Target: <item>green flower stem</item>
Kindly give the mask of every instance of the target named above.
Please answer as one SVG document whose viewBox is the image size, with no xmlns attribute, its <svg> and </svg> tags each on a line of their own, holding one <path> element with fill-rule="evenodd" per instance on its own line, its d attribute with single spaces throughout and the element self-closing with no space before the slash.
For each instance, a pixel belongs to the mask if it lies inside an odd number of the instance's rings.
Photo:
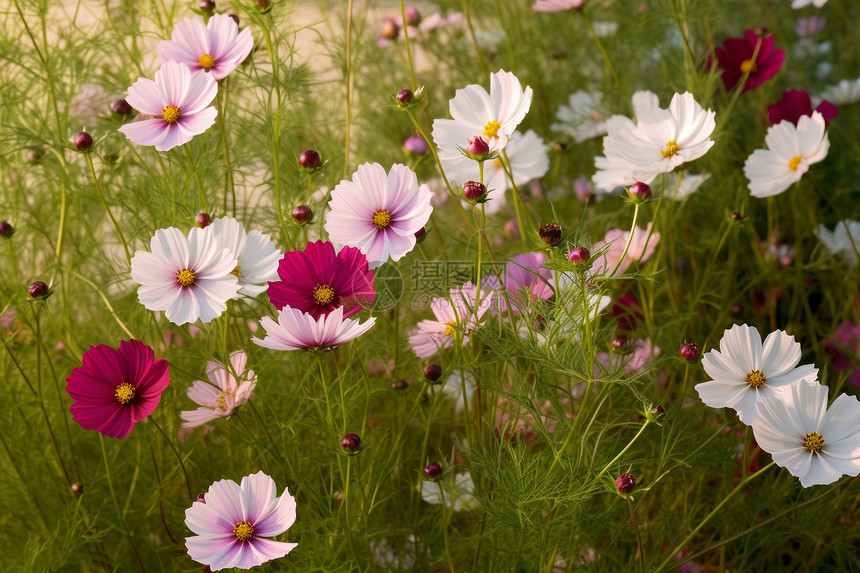
<svg viewBox="0 0 860 573">
<path fill-rule="evenodd" d="M 614 276 L 621 266 L 626 256 L 636 230 L 636 225 L 640 209 L 640 202 L 635 204 L 634 214 L 628 238 L 621 256 L 609 276 Z"/>
<path fill-rule="evenodd" d="M 174 455 L 178 461 L 184 476 L 186 486 L 189 499 L 195 499 L 196 497 L 193 493 L 184 462 L 176 447 L 168 436 L 151 415 L 149 418 L 152 424 L 163 437 L 168 444 Z"/>
<path fill-rule="evenodd" d="M 584 10 L 579 10 L 580 15 L 582 16 L 583 20 L 599 50 L 616 85 L 620 85 L 620 80 L 604 47 L 600 39 L 594 30 Z"/>
<path fill-rule="evenodd" d="M 400 0 L 400 6 L 402 22 L 402 27 L 404 35 L 404 42 L 411 82 L 411 88 L 414 92 L 417 88 L 417 84 L 411 51 L 410 42 L 406 17 L 404 1 Z"/>
<path fill-rule="evenodd" d="M 442 526 L 446 555 L 448 562 L 450 572 L 455 573 L 454 565 L 450 550 L 448 527 L 450 516 L 445 500 L 444 492 L 441 483 L 441 479 L 436 482 L 439 489 L 440 495 L 442 518 L 441 522 Z"/>
<path fill-rule="evenodd" d="M 631 522 L 633 526 L 636 535 L 638 552 L 640 558 L 638 561 L 640 573 L 644 573 L 644 562 L 645 558 L 644 553 L 644 549 L 642 541 L 640 529 L 636 520 L 632 504 L 631 498 L 627 495 L 626 500 L 629 512 Z"/>
<path fill-rule="evenodd" d="M 70 272 L 94 289 L 100 297 L 108 310 L 122 330 L 132 339 L 137 339 L 118 316 L 115 311 L 106 295 L 91 281 L 86 277 L 74 271 Z"/>
<path fill-rule="evenodd" d="M 201 210 L 208 213 L 209 209 L 199 172 L 199 167 L 191 152 L 189 144 L 185 144 L 181 146 L 185 149 L 186 156 L 193 170 L 195 180 L 199 195 Z"/>
<path fill-rule="evenodd" d="M 674 558 L 680 550 L 684 548 L 721 508 L 727 504 L 730 499 L 739 492 L 743 490 L 747 483 L 748 483 L 775 465 L 775 461 L 771 463 L 761 469 L 757 472 L 749 475 L 740 482 L 698 525 L 685 539 L 668 552 L 666 558 L 653 572 L 658 573 L 664 569 Z"/>
<path fill-rule="evenodd" d="M 108 459 L 104 441 L 104 436 L 99 432 L 99 437 L 109 489 L 115 510 L 118 518 L 127 538 L 135 558 L 137 565 L 141 572 L 145 572 L 144 566 L 131 534 L 129 530 L 123 513 L 119 506 L 114 488 L 112 482 Z"/>
<path fill-rule="evenodd" d="M 522 202 L 517 186 L 514 179 L 510 162 L 505 149 L 502 149 L 499 157 L 503 168 L 511 183 L 512 189 L 512 197 L 514 205 L 516 218 L 520 235 L 521 241 L 524 245 L 527 243 L 523 218 L 523 213 L 529 217 L 530 224 L 533 223 L 530 215 Z"/>
<path fill-rule="evenodd" d="M 345 84 L 346 89 L 345 106 L 345 142 L 343 174 L 342 178 L 346 179 L 349 173 L 350 151 L 350 138 L 351 110 L 353 87 L 352 60 L 351 52 L 352 42 L 353 0 L 348 0 L 346 31 L 345 56 Z"/>
<path fill-rule="evenodd" d="M 646 419 L 645 423 L 641 427 L 637 433 L 623 449 L 595 476 L 594 480 L 596 481 L 614 466 L 618 461 L 638 439 L 652 421 L 650 419 Z"/>
<path fill-rule="evenodd" d="M 220 135 L 224 157 L 225 165 L 225 181 L 224 212 L 229 212 L 235 215 L 236 211 L 236 196 L 234 179 L 226 128 L 227 118 L 226 112 L 227 108 L 228 94 L 227 89 L 229 78 L 225 78 L 221 83 L 217 95 L 216 103 L 219 114 L 219 121 Z M 228 210 L 228 197 L 232 202 L 232 210 Z"/>
<path fill-rule="evenodd" d="M 121 229 L 118 223 L 112 214 L 103 194 L 100 187 L 92 158 L 91 153 L 85 153 L 85 155 L 99 199 L 113 225 L 119 239 L 123 247 L 129 267 L 131 266 L 131 257 L 127 242 Z M 59 263 L 60 247 L 60 243 L 58 238 L 57 257 Z M 62 198 L 65 199 L 65 191 Z M 64 221 L 64 215 L 62 221 Z"/>
</svg>

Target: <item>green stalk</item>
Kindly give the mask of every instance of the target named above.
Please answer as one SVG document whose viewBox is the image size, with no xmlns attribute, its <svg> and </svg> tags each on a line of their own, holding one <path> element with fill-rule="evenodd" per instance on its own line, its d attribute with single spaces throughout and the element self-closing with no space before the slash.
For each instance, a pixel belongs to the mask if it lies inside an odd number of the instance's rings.
<svg viewBox="0 0 860 573">
<path fill-rule="evenodd" d="M 124 250 L 129 268 L 131 267 L 131 257 L 127 242 L 121 229 L 118 223 L 112 214 L 103 194 L 100 187 L 92 158 L 91 153 L 85 153 L 86 159 L 90 169 L 96 191 L 98 195 L 99 199 L 112 223 Z M 60 246 L 58 242 L 57 257 L 59 261 Z M 65 191 L 63 194 L 63 200 L 65 200 Z"/>
</svg>

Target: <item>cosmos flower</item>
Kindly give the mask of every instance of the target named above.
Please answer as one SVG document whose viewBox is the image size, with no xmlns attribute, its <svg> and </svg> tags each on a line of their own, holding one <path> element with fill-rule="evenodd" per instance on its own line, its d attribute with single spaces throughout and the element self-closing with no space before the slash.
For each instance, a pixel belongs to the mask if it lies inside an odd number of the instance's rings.
<svg viewBox="0 0 860 573">
<path fill-rule="evenodd" d="M 774 48 L 774 39 L 773 35 L 760 28 L 753 28 L 746 31 L 743 38 L 727 38 L 720 47 L 714 49 L 717 60 L 717 65 L 722 71 L 721 75 L 726 91 L 732 91 L 745 74 L 750 73 L 743 88 L 744 92 L 754 88 L 762 84 L 779 71 L 783 63 L 785 54 L 783 50 Z"/>
<path fill-rule="evenodd" d="M 237 267 L 232 271 L 237 277 L 241 288 L 238 294 L 254 297 L 266 291 L 269 286 L 265 283 L 277 277 L 278 260 L 280 253 L 270 237 L 256 230 L 246 233 L 243 223 L 231 218 L 224 218 L 214 219 L 211 225 L 218 247 L 227 249 L 238 261 Z"/>
<path fill-rule="evenodd" d="M 506 263 L 505 272 L 502 278 L 504 287 L 513 306 L 513 311 L 517 314 L 530 303 L 538 299 L 550 299 L 553 295 L 553 271 L 541 266 L 547 260 L 547 256 L 542 252 L 530 252 L 517 255 Z M 506 312 L 507 305 L 503 297 L 499 297 L 500 312 Z"/>
<path fill-rule="evenodd" d="M 148 309 L 154 311 L 165 311 L 167 319 L 175 324 L 180 325 L 200 319 L 206 323 L 219 316 L 226 310 L 226 301 L 235 297 L 240 288 L 236 275 L 232 274 L 238 263 L 234 255 L 218 244 L 210 226 L 204 229 L 193 227 L 187 238 L 177 228 L 158 229 L 150 242 L 150 252 L 137 251 L 131 262 L 131 275 L 133 280 L 142 286 L 138 290 L 139 301 Z"/>
<path fill-rule="evenodd" d="M 214 14 L 206 24 L 199 18 L 181 20 L 174 28 L 172 34 L 172 41 L 162 41 L 155 47 L 164 62 L 172 61 L 183 63 L 193 72 L 201 70 L 210 74 L 217 80 L 223 79 L 245 60 L 253 48 L 254 44 L 250 29 L 246 28 L 239 34 L 237 22 L 226 14 Z"/>
<path fill-rule="evenodd" d="M 480 502 L 474 497 L 474 483 L 469 472 L 454 474 L 452 478 L 444 477 L 437 481 L 422 481 L 420 487 L 422 499 L 426 502 L 432 504 L 443 504 L 455 511 L 469 510 L 476 508 Z"/>
<path fill-rule="evenodd" d="M 820 95 L 820 99 L 828 101 L 837 106 L 846 106 L 854 103 L 860 100 L 860 78 L 853 80 L 841 80 L 837 85 L 829 87 Z"/>
<path fill-rule="evenodd" d="M 810 97 L 807 92 L 800 90 L 790 90 L 783 93 L 782 98 L 775 103 L 768 106 L 768 115 L 769 121 L 773 124 L 777 124 L 784 120 L 790 121 L 796 126 L 801 116 L 811 116 L 814 110 L 821 113 L 826 127 L 830 120 L 838 116 L 838 109 L 826 100 L 822 100 L 818 106 L 813 110 Z"/>
<path fill-rule="evenodd" d="M 182 411 L 180 416 L 184 421 L 182 428 L 194 428 L 219 418 L 230 416 L 236 408 L 251 399 L 258 379 L 252 370 L 245 372 L 247 361 L 247 354 L 243 351 L 237 351 L 230 356 L 232 371 L 215 362 L 209 361 L 206 368 L 209 382 L 197 380 L 188 389 L 188 397 L 202 407 L 189 411 Z"/>
<path fill-rule="evenodd" d="M 429 304 L 437 320 L 423 320 L 417 324 L 418 332 L 409 337 L 409 342 L 417 356 L 424 358 L 431 356 L 443 348 L 453 348 L 456 331 L 462 332 L 462 346 L 468 343 L 470 331 L 479 326 L 482 317 L 491 306 L 494 293 L 488 288 L 482 288 L 480 294 L 480 302 L 477 301 L 478 293 L 476 287 L 470 283 L 466 283 L 460 288 L 450 290 L 450 298 L 433 298 Z"/>
<path fill-rule="evenodd" d="M 708 180 L 712 176 L 708 173 L 694 174 L 687 172 L 682 172 L 678 174 L 671 173 L 666 176 L 666 185 L 664 189 L 663 195 L 667 198 L 677 201 L 681 201 L 698 190 L 700 186 Z"/>
<path fill-rule="evenodd" d="M 800 344 L 792 336 L 781 330 L 770 333 L 762 344 L 760 333 L 755 327 L 737 324 L 725 331 L 720 343 L 720 351 L 711 350 L 702 357 L 702 366 L 712 381 L 697 384 L 695 388 L 704 403 L 713 408 L 729 407 L 735 409 L 742 422 L 749 425 L 756 421 L 759 407 L 763 400 L 769 397 L 784 399 L 790 391 L 790 387 L 804 380 L 814 380 L 818 371 L 814 365 L 797 365 L 801 358 Z"/>
<path fill-rule="evenodd" d="M 579 90 L 570 95 L 568 105 L 560 106 L 556 113 L 557 123 L 552 124 L 552 129 L 570 135 L 578 143 L 606 134 L 606 121 L 610 114 L 601 104 L 602 94 L 591 94 L 582 90 Z"/>
<path fill-rule="evenodd" d="M 630 235 L 630 231 L 624 231 L 620 229 L 612 229 L 608 231 L 603 239 L 593 244 L 595 253 L 608 244 L 609 248 L 601 255 L 595 256 L 591 272 L 596 275 L 607 275 L 618 267 L 613 276 L 624 273 L 634 262 L 644 262 L 652 255 L 660 239 L 660 232 L 652 232 L 652 224 L 650 221 L 645 229 L 635 228 L 634 233 L 623 262 L 618 265 Z"/>
<path fill-rule="evenodd" d="M 155 73 L 155 81 L 140 77 L 128 90 L 126 101 L 137 110 L 151 118 L 124 124 L 119 129 L 129 140 L 140 145 L 154 146 L 157 151 L 166 151 L 176 146 L 185 144 L 195 136 L 204 132 L 216 122 L 217 110 L 209 105 L 217 94 L 217 83 L 212 75 L 199 72 L 192 74 L 186 65 L 175 62 L 165 62 L 160 70 Z"/>
<path fill-rule="evenodd" d="M 457 91 L 454 98 L 449 102 L 449 110 L 453 119 L 434 119 L 432 136 L 439 149 L 457 150 L 459 146 L 465 148 L 471 138 L 479 136 L 488 144 L 490 152 L 501 150 L 505 147 L 509 138 L 529 110 L 532 99 L 532 91 L 530 87 L 523 89 L 519 80 L 513 73 L 501 70 L 491 74 L 491 85 L 489 95 L 482 86 L 473 84 Z"/>
<path fill-rule="evenodd" d="M 524 134 L 515 131 L 509 138 L 506 149 L 515 183 L 519 189 L 532 180 L 544 176 L 549 168 L 548 147 L 540 136 L 530 129 Z M 484 183 L 488 191 L 485 207 L 487 214 L 499 213 L 507 204 L 505 191 L 511 187 L 510 179 L 503 168 L 500 158 L 484 161 Z M 479 181 L 480 175 L 478 163 L 462 154 L 458 149 L 440 149 L 438 155 L 450 183 L 461 186 L 470 181 Z"/>
<path fill-rule="evenodd" d="M 745 161 L 744 172 L 749 181 L 748 187 L 752 196 L 762 198 L 780 194 L 802 178 L 812 164 L 819 162 L 826 158 L 829 148 L 829 141 L 822 114 L 816 110 L 811 116 L 802 115 L 796 126 L 785 120 L 769 128 L 765 138 L 768 149 L 758 149 Z"/>
<path fill-rule="evenodd" d="M 841 394 L 828 409 L 828 388 L 813 379 L 802 381 L 792 386 L 789 392 L 781 398 L 771 397 L 760 402 L 758 415 L 752 425 L 756 442 L 765 451 L 771 454 L 776 464 L 789 470 L 791 474 L 799 478 L 803 487 L 832 484 L 846 474 L 853 477 L 860 473 L 860 403 L 855 396 Z"/>
<path fill-rule="evenodd" d="M 587 0 L 535 0 L 537 1 L 531 6 L 534 11 L 551 13 L 581 8 L 585 4 Z"/>
<path fill-rule="evenodd" d="M 394 164 L 387 175 L 384 168 L 379 163 L 359 165 L 351 181 L 343 180 L 332 190 L 325 226 L 331 241 L 339 245 L 347 245 L 358 248 L 367 258 L 370 268 L 376 268 L 390 259 L 397 261 L 414 248 L 416 243 L 415 235 L 427 222 L 433 209 L 430 203 L 432 194 L 427 184 L 419 186 L 414 172 L 403 164 Z"/>
<path fill-rule="evenodd" d="M 376 293 L 373 287 L 374 272 L 369 270 L 366 257 L 357 248 L 345 246 L 336 254 L 332 243 L 319 240 L 313 243 L 308 243 L 304 251 L 287 251 L 281 259 L 277 269 L 278 281 L 270 281 L 268 295 L 273 305 L 279 310 L 287 306 L 311 315 L 315 320 L 343 305 L 345 318 L 362 309 L 362 305 L 371 304 L 376 300 Z"/>
<path fill-rule="evenodd" d="M 214 482 L 204 496 L 204 501 L 196 501 L 185 512 L 185 524 L 196 535 L 185 539 L 189 555 L 193 560 L 206 565 L 213 571 L 229 568 L 248 569 L 286 555 L 299 544 L 281 542 L 270 539 L 283 533 L 296 521 L 296 501 L 287 488 L 279 498 L 276 494 L 278 489 L 273 479 L 261 471 L 242 478 L 241 485 L 229 479 Z"/>
<path fill-rule="evenodd" d="M 832 255 L 842 257 L 851 267 L 856 267 L 858 262 L 858 251 L 860 251 L 860 222 L 851 219 L 847 219 L 836 224 L 833 231 L 829 231 L 822 223 L 814 232 L 827 249 Z"/>
<path fill-rule="evenodd" d="M 607 122 L 608 135 L 603 138 L 604 157 L 594 159 L 599 172 L 594 177 L 595 186 L 604 189 L 620 185 L 630 185 L 637 181 L 649 183 L 659 174 L 673 171 L 676 167 L 703 156 L 715 143 L 709 138 L 715 128 L 715 112 L 703 109 L 689 92 L 674 95 L 668 109 L 659 108 L 654 101 L 656 97 L 649 92 L 640 93 L 634 104 L 636 123 L 624 116 L 612 116 Z"/>
<path fill-rule="evenodd" d="M 821 8 L 826 4 L 828 0 L 793 0 L 791 6 L 793 9 L 797 9 L 812 5 L 817 8 Z"/>
<path fill-rule="evenodd" d="M 320 349 L 326 350 L 339 346 L 357 338 L 368 331 L 375 323 L 376 318 L 373 317 L 361 324 L 357 319 L 345 319 L 343 315 L 344 309 L 342 305 L 316 319 L 311 314 L 286 306 L 279 311 L 277 323 L 269 317 L 263 317 L 260 322 L 266 333 L 265 339 L 252 338 L 253 342 L 260 346 L 276 350 Z"/>
<path fill-rule="evenodd" d="M 149 416 L 159 404 L 161 395 L 170 383 L 169 367 L 166 359 L 154 359 L 154 350 L 138 340 L 121 341 L 118 350 L 106 345 L 91 346 L 82 356 L 82 366 L 75 368 L 67 379 L 67 391 L 74 401 L 70 409 L 73 420 L 79 423 L 83 429 L 95 430 L 108 437 L 121 439 L 131 433 L 136 423 Z"/>
</svg>

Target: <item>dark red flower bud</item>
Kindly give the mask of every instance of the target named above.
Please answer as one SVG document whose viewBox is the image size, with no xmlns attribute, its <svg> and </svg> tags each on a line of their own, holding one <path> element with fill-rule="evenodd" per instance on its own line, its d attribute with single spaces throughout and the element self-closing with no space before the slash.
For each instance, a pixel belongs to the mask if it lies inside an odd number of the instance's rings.
<svg viewBox="0 0 860 573">
<path fill-rule="evenodd" d="M 195 221 L 196 225 L 201 228 L 205 228 L 209 226 L 212 222 L 211 218 L 209 214 L 204 212 L 196 214 Z"/>
<path fill-rule="evenodd" d="M 431 479 L 438 478 L 442 473 L 443 469 L 441 465 L 437 463 L 430 463 L 424 468 L 424 472 L 427 477 Z"/>
<path fill-rule="evenodd" d="M 628 493 L 635 487 L 636 481 L 634 476 L 627 473 L 622 473 L 616 480 L 616 486 L 619 492 L 624 493 Z"/>
<path fill-rule="evenodd" d="M 46 296 L 49 291 L 49 287 L 45 282 L 41 281 L 35 281 L 29 286 L 28 291 L 31 297 L 36 298 L 42 298 Z"/>
<path fill-rule="evenodd" d="M 402 89 L 398 91 L 395 97 L 398 102 L 402 104 L 409 104 L 413 102 L 413 94 L 412 90 L 408 89 Z"/>
<path fill-rule="evenodd" d="M 205 497 L 205 492 L 202 492 L 198 494 L 196 501 L 202 503 L 206 504 Z"/>
<path fill-rule="evenodd" d="M 651 414 L 657 415 L 660 414 L 664 414 L 665 410 L 662 406 L 658 404 L 651 408 Z"/>
<path fill-rule="evenodd" d="M 206 11 L 210 11 L 214 10 L 215 6 L 215 2 L 211 0 L 201 0 L 198 4 L 198 9 Z"/>
<path fill-rule="evenodd" d="M 93 143 L 92 136 L 87 132 L 80 132 L 73 137 L 73 143 L 77 150 L 81 151 L 85 151 L 89 150 Z"/>
<path fill-rule="evenodd" d="M 426 229 L 427 228 L 423 227 L 417 231 L 414 235 L 415 235 L 416 239 L 420 240 L 421 239 L 426 235 Z"/>
<path fill-rule="evenodd" d="M 590 252 L 587 248 L 583 247 L 574 247 L 567 255 L 568 259 L 573 263 L 578 264 L 582 264 L 587 263 L 590 259 Z"/>
<path fill-rule="evenodd" d="M 124 99 L 119 99 L 112 103 L 111 106 L 112 111 L 120 115 L 128 115 L 132 113 L 132 108 L 128 102 Z"/>
<path fill-rule="evenodd" d="M 291 215 L 293 219 L 299 223 L 304 223 L 308 221 L 312 218 L 313 213 L 309 206 L 304 204 L 296 206 L 292 211 Z"/>
<path fill-rule="evenodd" d="M 344 435 L 340 442 L 341 447 L 345 450 L 353 452 L 357 450 L 361 443 L 361 438 L 357 434 L 351 433 Z"/>
<path fill-rule="evenodd" d="M 629 188 L 628 192 L 633 199 L 641 202 L 647 200 L 652 196 L 652 192 L 651 188 L 648 184 L 641 182 L 637 181 Z"/>
<path fill-rule="evenodd" d="M 4 220 L 5 221 L 0 221 L 0 236 L 4 237 L 9 238 L 14 234 L 14 228 L 9 222 Z"/>
<path fill-rule="evenodd" d="M 301 166 L 307 169 L 311 170 L 316 169 L 320 161 L 320 155 L 314 150 L 306 150 L 300 154 L 299 158 L 299 162 Z"/>
<path fill-rule="evenodd" d="M 680 347 L 679 352 L 680 356 L 689 361 L 694 361 L 699 356 L 700 352 L 698 346 L 693 342 L 687 342 Z"/>
<path fill-rule="evenodd" d="M 542 226 L 539 229 L 539 236 L 543 242 L 551 246 L 557 246 L 561 241 L 562 230 L 559 225 L 553 222 Z"/>
<path fill-rule="evenodd" d="M 424 370 L 424 376 L 429 382 L 434 383 L 439 380 L 442 374 L 442 366 L 436 363 L 432 363 L 427 366 Z"/>
<path fill-rule="evenodd" d="M 743 216 L 740 212 L 736 212 L 736 211 L 731 213 L 731 218 L 735 221 L 739 222 L 743 220 Z"/>
<path fill-rule="evenodd" d="M 487 142 L 480 136 L 476 136 L 476 137 L 469 139 L 469 143 L 467 147 L 467 151 L 471 154 L 477 156 L 487 155 L 489 152 L 489 147 Z"/>
<path fill-rule="evenodd" d="M 610 343 L 613 350 L 620 352 L 624 352 L 628 350 L 630 345 L 629 340 L 624 336 L 619 336 L 614 339 Z"/>
<path fill-rule="evenodd" d="M 77 495 L 78 495 L 82 494 L 84 490 L 84 485 L 80 482 L 74 482 L 70 487 L 72 492 Z"/>
<path fill-rule="evenodd" d="M 470 181 L 464 184 L 463 189 L 464 197 L 470 201 L 476 201 L 484 196 L 487 192 L 485 185 L 474 181 Z"/>
</svg>

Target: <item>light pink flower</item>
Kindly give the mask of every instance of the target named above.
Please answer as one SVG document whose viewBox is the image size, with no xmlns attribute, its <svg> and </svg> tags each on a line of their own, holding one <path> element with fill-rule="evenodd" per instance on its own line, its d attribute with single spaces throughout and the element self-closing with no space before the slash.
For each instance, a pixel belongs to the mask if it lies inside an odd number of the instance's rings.
<svg viewBox="0 0 860 573">
<path fill-rule="evenodd" d="M 233 372 L 218 363 L 210 361 L 207 366 L 207 375 L 210 382 L 196 380 L 188 390 L 188 397 L 201 406 L 195 410 L 181 412 L 180 416 L 184 421 L 182 428 L 194 428 L 219 418 L 231 415 L 235 409 L 253 397 L 253 392 L 257 382 L 257 378 L 252 370 L 245 372 L 245 368 L 247 361 L 247 355 L 243 350 L 230 355 L 230 360 Z M 237 375 L 241 381 L 237 380 Z"/>
<path fill-rule="evenodd" d="M 463 347 L 467 344 L 469 339 L 468 334 L 480 325 L 480 319 L 491 306 L 494 293 L 488 288 L 482 288 L 480 302 L 477 301 L 477 289 L 470 283 L 466 283 L 462 288 L 450 290 L 450 298 L 432 298 L 430 306 L 437 320 L 422 320 L 417 326 L 419 332 L 409 337 L 409 342 L 417 356 L 424 358 L 431 356 L 443 348 L 453 347 L 456 330 L 461 330 Z"/>
<path fill-rule="evenodd" d="M 596 259 L 592 270 L 593 274 L 611 274 L 618 264 L 631 232 L 618 229 L 609 230 L 604 239 L 594 244 L 594 252 L 609 244 L 609 249 L 601 256 Z M 653 253 L 660 238 L 660 232 L 651 233 L 652 226 L 650 222 L 645 230 L 636 226 L 627 254 L 615 274 L 623 274 L 633 262 L 641 262 L 647 260 Z"/>
<path fill-rule="evenodd" d="M 289 306 L 280 309 L 277 323 L 269 317 L 263 317 L 260 322 L 266 333 L 265 339 L 252 338 L 253 342 L 263 347 L 278 350 L 318 349 L 327 350 L 355 339 L 368 331 L 374 324 L 377 318 L 373 317 L 363 323 L 355 319 L 343 319 L 344 306 L 340 306 L 316 319 L 311 314 L 302 312 Z"/>
<path fill-rule="evenodd" d="M 119 129 L 129 140 L 140 145 L 155 146 L 156 151 L 165 151 L 188 142 L 196 135 L 201 134 L 214 124 L 218 111 L 209 105 L 217 93 L 217 83 L 212 75 L 198 72 L 193 75 L 186 65 L 175 62 L 165 62 L 161 69 L 155 73 L 155 81 L 140 77 L 128 90 L 127 102 L 141 113 L 153 117 L 123 125 Z"/>
<path fill-rule="evenodd" d="M 273 479 L 261 471 L 255 474 L 243 477 L 241 485 L 227 479 L 214 482 L 204 496 L 204 501 L 196 501 L 186 511 L 185 525 L 196 535 L 186 538 L 186 547 L 191 558 L 215 571 L 231 567 L 248 569 L 286 555 L 299 544 L 274 541 L 270 538 L 283 534 L 296 520 L 296 500 L 286 489 L 280 497 L 276 497 L 277 487 Z"/>
<path fill-rule="evenodd" d="M 331 241 L 339 245 L 347 245 L 358 248 L 367 258 L 370 268 L 378 267 L 390 258 L 396 261 L 412 250 L 416 243 L 415 233 L 426 224 L 432 211 L 430 189 L 425 183 L 419 187 L 416 174 L 404 165 L 394 164 L 387 175 L 380 163 L 366 163 L 359 166 L 352 179 L 341 181 L 333 190 L 325 225 Z"/>
<path fill-rule="evenodd" d="M 532 5 L 533 10 L 541 12 L 557 12 L 581 8 L 587 0 L 538 0 Z"/>
<path fill-rule="evenodd" d="M 239 33 L 237 24 L 228 14 L 214 14 L 205 25 L 200 18 L 182 20 L 173 28 L 172 41 L 160 41 L 156 48 L 163 61 L 172 61 L 186 64 L 193 73 L 199 70 L 210 73 L 217 80 L 223 79 L 245 60 L 253 48 L 254 44 L 250 29 L 246 28 Z"/>
</svg>

